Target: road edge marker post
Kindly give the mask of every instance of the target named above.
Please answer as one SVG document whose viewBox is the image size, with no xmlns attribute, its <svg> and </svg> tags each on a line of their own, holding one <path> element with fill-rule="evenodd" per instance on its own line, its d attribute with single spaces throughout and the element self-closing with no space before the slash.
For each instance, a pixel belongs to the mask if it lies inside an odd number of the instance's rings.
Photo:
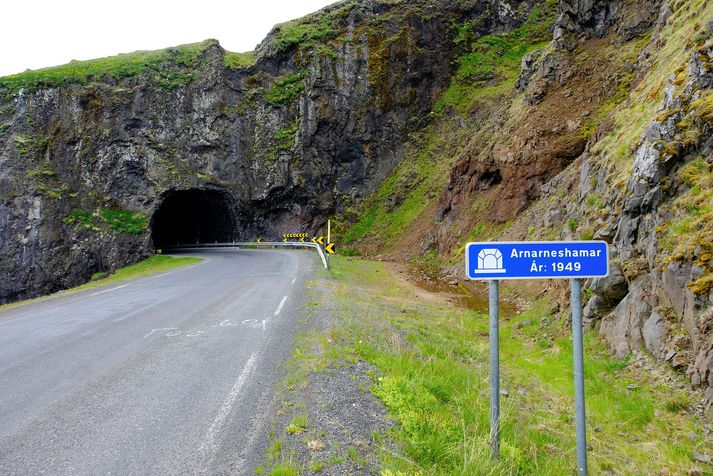
<svg viewBox="0 0 713 476">
<path fill-rule="evenodd" d="M 331 242 L 331 221 L 332 220 L 328 219 L 327 228 L 327 244 L 328 246 Z M 330 258 L 328 253 L 326 257 L 327 261 L 327 270 L 329 270 L 330 264 Z"/>
<path fill-rule="evenodd" d="M 500 387 L 499 364 L 499 280 L 489 280 L 489 340 L 490 362 L 490 442 L 492 458 L 498 460 L 500 452 Z"/>
</svg>

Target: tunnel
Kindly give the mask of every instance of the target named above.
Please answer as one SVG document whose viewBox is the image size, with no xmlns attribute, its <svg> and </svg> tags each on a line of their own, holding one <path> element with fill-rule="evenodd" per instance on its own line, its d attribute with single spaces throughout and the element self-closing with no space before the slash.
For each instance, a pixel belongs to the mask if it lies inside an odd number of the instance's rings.
<svg viewBox="0 0 713 476">
<path fill-rule="evenodd" d="M 153 242 L 155 249 L 169 248 L 178 245 L 202 243 L 227 242 L 237 240 L 238 231 L 234 201 L 229 193 L 220 190 L 204 189 L 190 189 L 188 190 L 173 190 L 165 193 L 155 211 L 150 223 Z"/>
</svg>

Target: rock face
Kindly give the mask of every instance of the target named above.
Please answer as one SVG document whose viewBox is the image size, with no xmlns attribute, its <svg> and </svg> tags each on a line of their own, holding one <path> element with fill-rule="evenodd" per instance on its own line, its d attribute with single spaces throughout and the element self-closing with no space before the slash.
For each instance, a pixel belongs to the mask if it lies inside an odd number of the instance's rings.
<svg viewBox="0 0 713 476">
<path fill-rule="evenodd" d="M 685 19 L 688 5 L 646 4 L 652 8 L 633 8 L 633 2 L 566 2 L 559 18 L 550 49 L 523 60 L 523 70 L 518 84 L 529 107 L 538 108 L 572 81 L 573 60 L 585 44 L 593 44 L 600 35 L 623 48 L 629 40 L 648 30 L 652 36 L 628 67 L 632 80 L 620 107 L 602 120 L 574 163 L 540 187 L 539 199 L 504 235 L 509 238 L 532 237 L 532 231 L 562 226 L 561 232 L 546 238 L 593 238 L 608 241 L 613 257 L 610 276 L 587 283 L 591 296 L 584 310 L 585 324 L 595 328 L 619 358 L 643 349 L 687 374 L 693 387 L 703 387 L 708 411 L 713 411 L 713 232 L 713 217 L 710 213 L 713 191 L 713 25 L 713 8 L 700 13 L 704 21 L 690 25 Z M 697 34 L 677 44 L 670 34 L 688 29 Z"/>
<path fill-rule="evenodd" d="M 457 51 L 452 24 L 472 21 L 482 34 L 508 30 L 523 22 L 536 2 L 521 4 L 498 1 L 457 2 L 422 0 L 406 4 L 384 1 L 340 2 L 312 16 L 276 27 L 259 46 L 254 59 L 245 61 L 225 51 L 214 41 L 169 50 L 159 57 L 129 55 L 119 69 L 83 74 L 97 65 L 90 62 L 0 79 L 0 169 L 0 303 L 58 290 L 87 280 L 92 273 L 112 270 L 151 254 L 157 239 L 151 228 L 158 223 L 160 245 L 184 241 L 248 239 L 263 235 L 275 237 L 284 232 L 317 231 L 329 215 L 374 189 L 400 160 L 404 136 L 418 127 L 453 72 L 452 60 Z M 222 218 L 184 234 L 166 227 L 157 215 L 180 216 L 179 211 L 169 209 L 194 201 L 222 210 Z M 169 199 L 181 190 L 191 194 L 184 201 Z"/>
<path fill-rule="evenodd" d="M 453 258 L 468 239 L 600 239 L 609 242 L 613 257 L 610 276 L 587 283 L 586 324 L 597 331 L 619 357 L 643 348 L 687 374 L 692 385 L 702 387 L 713 411 L 713 60 L 713 6 L 690 0 L 593 0 L 529 1 L 364 0 L 339 2 L 314 15 L 275 27 L 252 56 L 227 53 L 214 41 L 105 62 L 81 64 L 0 79 L 0 303 L 44 293 L 86 281 L 91 275 L 137 261 L 157 248 L 177 243 L 276 237 L 285 232 L 317 232 L 333 213 L 351 225 L 359 219 L 358 206 L 365 204 L 384 213 L 372 217 L 377 226 L 386 223 L 393 239 L 402 221 L 414 220 L 397 235 L 411 253 Z M 446 171 L 429 185 L 427 168 Z M 452 145 L 434 140 L 434 134 L 455 138 Z M 422 212 L 398 215 L 407 204 L 410 212 L 425 204 Z M 398 173 L 407 158 L 418 164 Z M 448 150 L 434 156 L 435 142 Z M 440 159 L 417 162 L 420 155 Z"/>
</svg>

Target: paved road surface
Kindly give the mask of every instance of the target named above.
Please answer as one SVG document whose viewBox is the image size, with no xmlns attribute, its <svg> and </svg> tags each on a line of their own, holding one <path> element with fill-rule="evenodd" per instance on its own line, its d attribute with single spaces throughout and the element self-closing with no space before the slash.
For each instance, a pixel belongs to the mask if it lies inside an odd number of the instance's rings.
<svg viewBox="0 0 713 476">
<path fill-rule="evenodd" d="M 320 264 L 314 253 L 295 251 L 212 250 L 190 253 L 205 259 L 202 263 L 155 276 L 0 312 L 0 475 L 72 474 L 250 474 L 263 456 L 268 409 L 279 372 L 279 364 L 289 353 L 290 342 L 297 328 L 305 278 Z"/>
</svg>

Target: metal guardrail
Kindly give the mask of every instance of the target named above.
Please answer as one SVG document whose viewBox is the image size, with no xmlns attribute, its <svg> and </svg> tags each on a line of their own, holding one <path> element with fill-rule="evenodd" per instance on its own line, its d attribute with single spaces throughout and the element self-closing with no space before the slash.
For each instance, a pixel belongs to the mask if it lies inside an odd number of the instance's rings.
<svg viewBox="0 0 713 476">
<path fill-rule="evenodd" d="M 181 249 L 181 250 L 215 248 L 237 248 L 249 246 L 280 247 L 291 248 L 315 248 L 318 252 L 325 269 L 329 269 L 329 262 L 320 245 L 316 243 L 306 242 L 225 242 L 223 243 L 200 243 L 188 245 L 179 245 L 163 248 L 167 251 Z"/>
</svg>

